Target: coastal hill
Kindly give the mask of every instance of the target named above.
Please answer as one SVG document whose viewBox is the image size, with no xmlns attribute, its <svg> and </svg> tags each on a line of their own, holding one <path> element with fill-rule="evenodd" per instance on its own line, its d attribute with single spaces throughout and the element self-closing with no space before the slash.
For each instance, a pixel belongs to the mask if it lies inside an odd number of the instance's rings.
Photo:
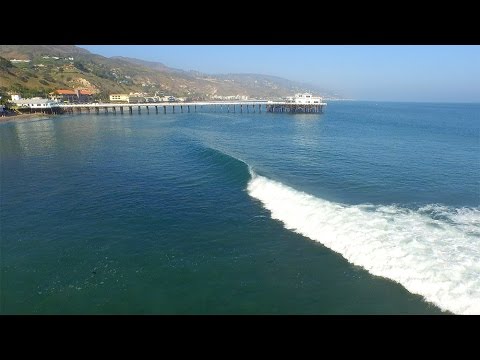
<svg viewBox="0 0 480 360">
<path fill-rule="evenodd" d="M 257 74 L 206 74 L 196 71 L 188 71 L 172 68 L 160 63 L 124 57 L 106 57 L 92 53 L 85 49 L 71 45 L 0 45 L 0 92 L 15 91 L 21 93 L 24 97 L 45 94 L 58 88 L 78 88 L 93 91 L 98 99 L 107 100 L 110 93 L 143 93 L 183 97 L 189 100 L 201 100 L 216 99 L 227 96 L 246 96 L 250 98 L 278 98 L 298 92 L 307 91 L 330 98 L 332 94 L 308 85 L 273 76 Z"/>
</svg>

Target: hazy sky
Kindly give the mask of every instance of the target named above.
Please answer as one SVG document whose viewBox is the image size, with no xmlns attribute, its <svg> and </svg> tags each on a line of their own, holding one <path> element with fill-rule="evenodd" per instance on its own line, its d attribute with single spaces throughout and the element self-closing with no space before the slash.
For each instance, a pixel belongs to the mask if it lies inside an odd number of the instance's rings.
<svg viewBox="0 0 480 360">
<path fill-rule="evenodd" d="M 361 100 L 459 102 L 480 102 L 480 46 L 441 46 L 419 45 L 408 46 L 398 45 L 389 46 L 381 45 L 370 46 L 292 45 L 285 46 L 269 45 L 177 45 L 79 45 L 95 53 L 105 56 L 125 56 L 161 62 L 168 66 L 188 70 L 196 70 L 207 73 L 256 73 L 279 76 L 292 80 L 314 84 L 318 87 L 333 91 L 345 97 Z"/>
</svg>

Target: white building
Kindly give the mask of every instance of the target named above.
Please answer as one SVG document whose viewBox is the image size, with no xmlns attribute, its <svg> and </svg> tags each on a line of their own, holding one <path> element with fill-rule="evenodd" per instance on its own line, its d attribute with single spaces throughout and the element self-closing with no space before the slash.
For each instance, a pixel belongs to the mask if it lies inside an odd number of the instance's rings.
<svg viewBox="0 0 480 360">
<path fill-rule="evenodd" d="M 160 101 L 165 102 L 175 102 L 176 100 L 176 98 L 172 96 L 164 96 L 160 98 Z"/>
<path fill-rule="evenodd" d="M 125 102 L 125 103 L 129 102 L 129 97 L 131 97 L 127 94 L 110 94 L 110 96 L 109 97 L 111 102 Z"/>
<path fill-rule="evenodd" d="M 9 61 L 12 63 L 28 63 L 32 61 L 30 60 L 23 60 L 17 59 L 13 59 Z"/>
<path fill-rule="evenodd" d="M 223 96 L 219 95 L 212 95 L 211 97 L 212 99 L 221 100 L 247 100 L 250 98 L 246 95 L 242 95 L 238 94 L 236 95 Z"/>
<path fill-rule="evenodd" d="M 313 104 L 311 105 L 317 104 L 321 104 L 323 99 L 320 97 L 315 97 L 311 95 L 313 94 L 307 93 L 298 93 L 293 97 L 288 97 L 285 99 L 287 103 L 288 102 L 296 104 Z"/>
<path fill-rule="evenodd" d="M 19 99 L 15 101 L 16 105 L 20 108 L 42 109 L 49 109 L 60 106 L 56 103 L 58 102 L 47 99 L 38 97 L 34 97 L 34 98 L 23 99 Z"/>
</svg>

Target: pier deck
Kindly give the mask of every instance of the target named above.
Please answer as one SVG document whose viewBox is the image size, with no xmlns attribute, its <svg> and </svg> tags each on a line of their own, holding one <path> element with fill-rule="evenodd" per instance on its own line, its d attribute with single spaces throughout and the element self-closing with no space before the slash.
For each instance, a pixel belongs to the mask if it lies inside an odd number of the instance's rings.
<svg viewBox="0 0 480 360">
<path fill-rule="evenodd" d="M 327 105 L 326 103 L 314 104 L 296 104 L 289 102 L 261 101 L 238 101 L 234 102 L 179 102 L 137 103 L 104 103 L 82 104 L 62 104 L 58 107 L 68 113 L 76 112 L 81 113 L 82 111 L 100 113 L 100 109 L 104 113 L 108 114 L 109 110 L 114 114 L 118 111 L 123 115 L 125 108 L 131 115 L 135 109 L 139 114 L 143 109 L 149 114 L 151 110 L 158 114 L 159 110 L 164 112 L 175 113 L 175 109 L 179 109 L 181 113 L 185 112 L 196 112 L 198 108 L 215 112 L 217 111 L 236 112 L 262 112 L 263 109 L 266 112 L 306 113 L 323 113 L 323 107 Z"/>
</svg>

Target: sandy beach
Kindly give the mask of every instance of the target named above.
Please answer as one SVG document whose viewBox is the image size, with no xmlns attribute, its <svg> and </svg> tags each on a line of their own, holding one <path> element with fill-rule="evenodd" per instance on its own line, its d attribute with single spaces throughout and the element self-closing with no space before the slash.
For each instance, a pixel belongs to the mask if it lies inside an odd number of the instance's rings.
<svg viewBox="0 0 480 360">
<path fill-rule="evenodd" d="M 55 115 L 50 114 L 38 113 L 33 113 L 29 114 L 18 114 L 5 116 L 1 116 L 0 119 L 0 123 L 7 122 L 25 120 L 33 120 L 46 118 L 54 116 Z"/>
</svg>

